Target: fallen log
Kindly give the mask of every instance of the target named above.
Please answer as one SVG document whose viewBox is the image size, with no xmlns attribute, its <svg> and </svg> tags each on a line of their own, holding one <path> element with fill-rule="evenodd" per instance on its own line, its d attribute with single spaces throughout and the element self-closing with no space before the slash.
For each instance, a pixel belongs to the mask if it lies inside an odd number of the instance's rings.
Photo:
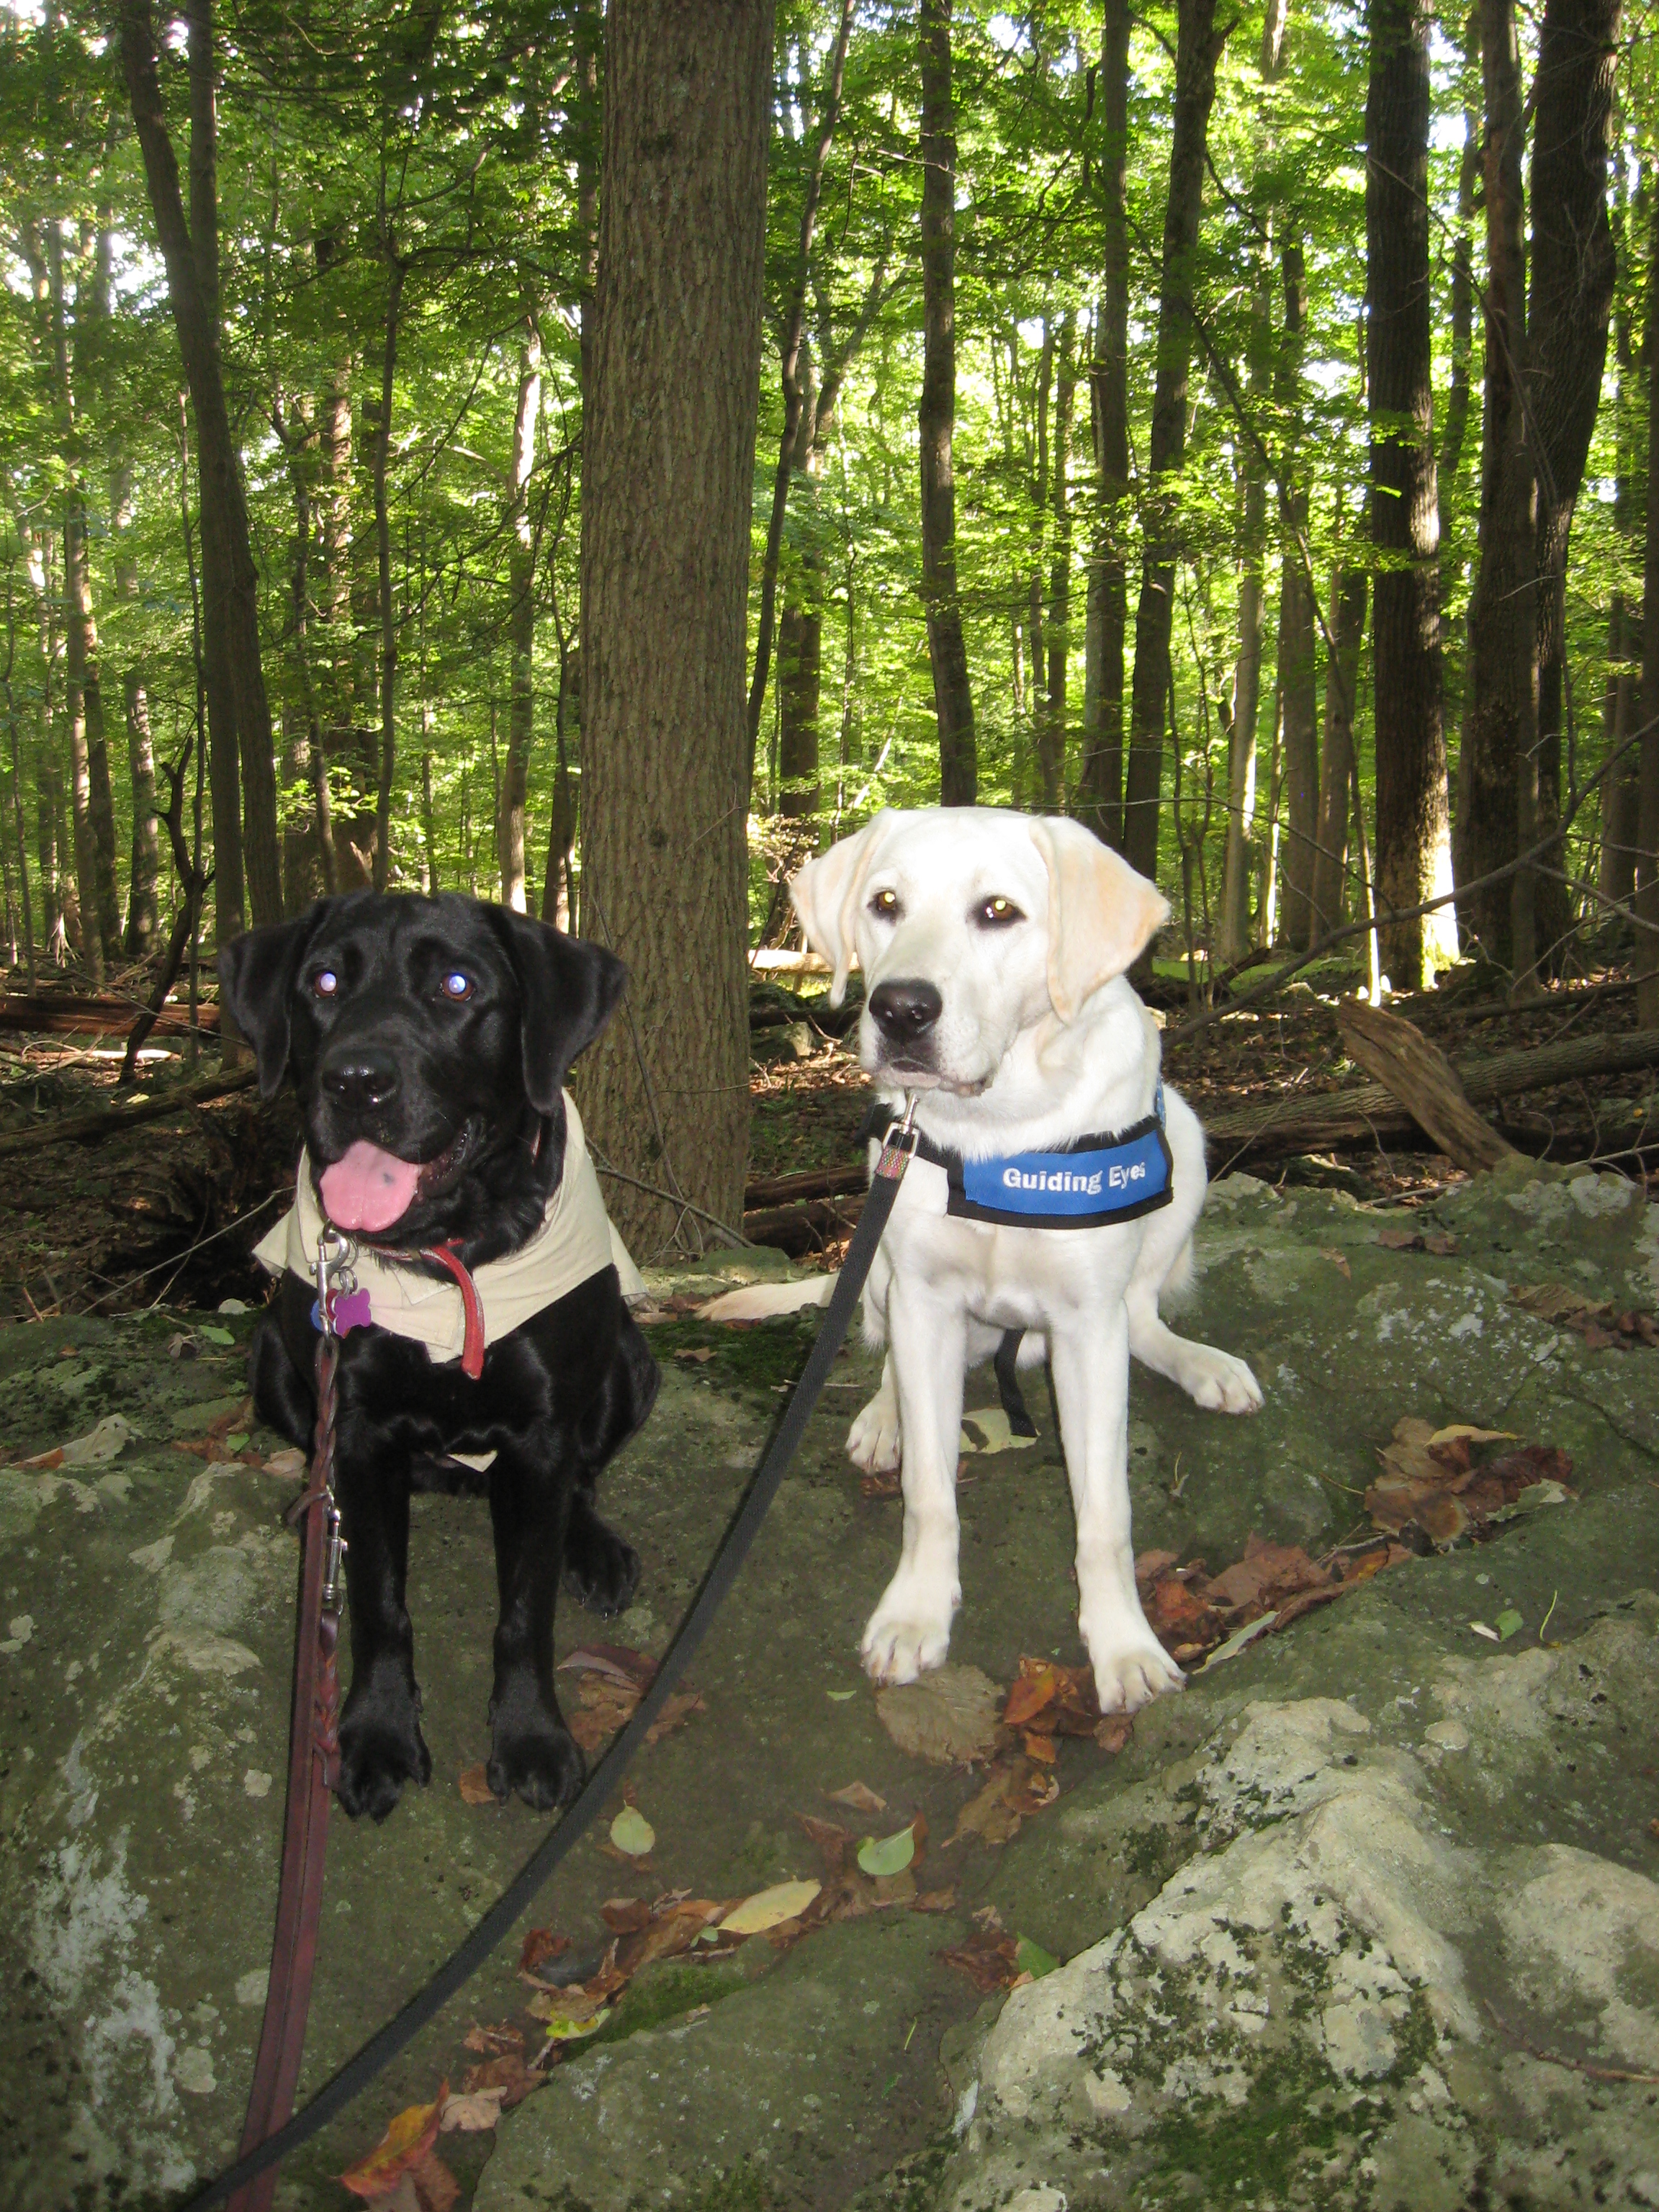
<svg viewBox="0 0 1659 2212">
<path fill-rule="evenodd" d="M 862 1162 L 844 1166 L 811 1169 L 787 1175 L 754 1179 L 746 1186 L 744 1194 L 745 1214 L 751 1209 L 771 1208 L 805 1200 L 827 1198 L 864 1189 L 867 1182 L 867 1168 Z"/>
<path fill-rule="evenodd" d="M 1390 1089 L 1379 1083 L 1278 1101 L 1265 1109 L 1220 1109 L 1203 1112 L 1211 1168 L 1217 1170 L 1249 1157 L 1278 1157 L 1387 1142 L 1408 1144 L 1421 1133 Z M 1546 1046 L 1453 1063 L 1468 1099 L 1474 1103 L 1512 1097 L 1564 1082 L 1642 1071 L 1659 1065 L 1659 1029 L 1607 1036 L 1565 1040 Z"/>
<path fill-rule="evenodd" d="M 750 1243 L 764 1244 L 796 1256 L 815 1248 L 829 1237 L 845 1236 L 855 1226 L 866 1201 L 862 1189 L 845 1197 L 817 1199 L 744 1212 L 742 1231 Z M 862 1182 L 863 1170 L 857 1171 Z"/>
<path fill-rule="evenodd" d="M 1494 1168 L 1516 1155 L 1515 1150 L 1471 1104 L 1452 1062 L 1410 1022 L 1382 1007 L 1350 1000 L 1339 1007 L 1339 1023 L 1348 1056 L 1388 1089 L 1443 1154 L 1468 1172 Z"/>
<path fill-rule="evenodd" d="M 58 1118 L 36 1127 L 0 1134 L 0 1156 L 14 1156 L 40 1150 L 58 1142 L 96 1143 L 149 1121 L 174 1117 L 191 1109 L 253 1087 L 257 1072 L 251 1067 L 228 1074 L 216 1074 L 184 1085 L 169 1087 L 164 1094 L 154 1097 L 126 1092 L 134 1103 L 123 1107 Z"/>
<path fill-rule="evenodd" d="M 35 995 L 7 994 L 0 998 L 0 1031 L 45 1034 L 86 1034 L 124 1036 L 148 1009 L 125 999 L 60 994 Z M 188 1034 L 190 1024 L 187 1006 L 169 1004 L 161 1010 L 152 1026 L 157 1033 Z M 217 1035 L 219 1015 L 217 1004 L 205 1003 L 199 1006 L 199 1026 L 204 1033 Z"/>
</svg>

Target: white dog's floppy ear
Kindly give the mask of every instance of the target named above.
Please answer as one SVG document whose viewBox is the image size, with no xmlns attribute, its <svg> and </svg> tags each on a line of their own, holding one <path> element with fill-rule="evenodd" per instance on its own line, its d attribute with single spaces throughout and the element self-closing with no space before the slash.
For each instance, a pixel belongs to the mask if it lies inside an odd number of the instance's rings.
<svg viewBox="0 0 1659 2212">
<path fill-rule="evenodd" d="M 1094 989 L 1129 968 L 1170 915 L 1170 906 L 1158 889 L 1080 823 L 1059 817 L 1031 820 L 1031 838 L 1047 868 L 1049 889 L 1048 977 L 1050 999 L 1061 1021 L 1071 1021 Z"/>
<path fill-rule="evenodd" d="M 791 897 L 810 945 L 831 962 L 834 972 L 829 1000 L 833 1007 L 842 1005 L 854 952 L 854 933 L 858 902 L 874 849 L 875 834 L 890 810 L 883 809 L 860 831 L 836 843 L 828 853 L 808 862 L 791 881 Z"/>
</svg>

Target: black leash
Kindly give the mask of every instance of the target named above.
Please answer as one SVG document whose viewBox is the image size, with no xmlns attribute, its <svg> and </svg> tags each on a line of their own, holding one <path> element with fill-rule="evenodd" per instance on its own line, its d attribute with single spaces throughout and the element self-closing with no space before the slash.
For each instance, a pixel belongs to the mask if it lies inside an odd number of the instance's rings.
<svg viewBox="0 0 1659 2212">
<path fill-rule="evenodd" d="M 805 1367 L 748 1492 L 708 1571 L 703 1584 L 636 1710 L 587 1778 L 576 1799 L 475 1929 L 425 1986 L 344 2065 L 300 2113 L 185 2203 L 179 2212 L 207 2212 L 318 2134 L 398 2055 L 483 1964 L 587 1829 L 619 1782 L 661 1709 L 687 1670 L 748 1554 L 795 1455 L 845 1335 L 915 1144 L 912 1109 L 886 1135 L 860 1218 Z"/>
</svg>

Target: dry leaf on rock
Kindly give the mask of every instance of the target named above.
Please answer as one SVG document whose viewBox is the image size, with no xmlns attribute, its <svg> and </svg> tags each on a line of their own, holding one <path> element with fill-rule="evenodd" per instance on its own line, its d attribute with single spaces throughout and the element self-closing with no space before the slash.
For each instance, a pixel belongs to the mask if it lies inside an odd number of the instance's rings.
<svg viewBox="0 0 1659 2212">
<path fill-rule="evenodd" d="M 647 1745 L 655 1745 L 696 1713 L 706 1711 L 706 1705 L 702 1692 L 692 1690 L 672 1694 L 665 1701 L 658 1717 L 647 1729 L 645 1740 Z"/>
<path fill-rule="evenodd" d="M 634 1649 L 599 1642 L 579 1646 L 558 1663 L 556 1670 L 599 1674 L 641 1693 L 656 1674 L 656 1662 L 647 1656 Z"/>
<path fill-rule="evenodd" d="M 507 2051 L 522 2049 L 525 2039 L 521 2031 L 507 2023 L 486 2027 L 474 2021 L 464 2039 L 464 2045 L 468 2050 L 495 2055 Z M 532 1931 L 532 1935 L 546 1935 L 548 1931 Z M 526 1952 L 531 1939 L 526 1938 Z"/>
<path fill-rule="evenodd" d="M 963 1944 L 940 1952 L 941 1959 L 966 1973 L 981 1995 L 1010 1987 L 1022 1971 L 1018 1962 L 1018 1947 L 1015 1938 L 999 1930 L 980 1928 Z"/>
<path fill-rule="evenodd" d="M 890 1736 L 902 1751 L 940 1764 L 971 1763 L 989 1757 L 996 1744 L 1000 1692 L 977 1667 L 946 1664 L 915 1683 L 882 1689 L 876 1698 L 878 1715 Z"/>
<path fill-rule="evenodd" d="M 379 2145 L 338 2176 L 345 2188 L 368 2200 L 385 2196 L 404 2172 L 420 2162 L 436 2140 L 442 2106 L 449 2094 L 447 2080 L 432 2104 L 410 2106 L 394 2116 Z"/>
<path fill-rule="evenodd" d="M 1322 1247 L 1318 1249 L 1320 1256 L 1324 1257 L 1335 1266 L 1343 1276 L 1351 1279 L 1352 1271 L 1350 1264 L 1346 1255 L 1338 1247 Z"/>
<path fill-rule="evenodd" d="M 459 1790 L 465 1803 L 475 1806 L 500 1803 L 487 1781 L 485 1763 L 480 1762 L 462 1770 L 459 1777 Z"/>
<path fill-rule="evenodd" d="M 642 1693 L 638 1688 L 599 1674 L 584 1674 L 579 1681 L 577 1707 L 566 1714 L 571 1732 L 585 1752 L 594 1754 L 632 1717 Z"/>
<path fill-rule="evenodd" d="M 723 1917 L 719 1924 L 724 1934 L 744 1936 L 765 1932 L 798 1917 L 818 1897 L 823 1885 L 815 1880 L 792 1881 L 776 1885 L 744 1899 Z"/>
<path fill-rule="evenodd" d="M 288 1447 L 268 1455 L 264 1462 L 264 1472 L 282 1479 L 296 1480 L 305 1474 L 307 1464 L 307 1455 L 298 1448 Z"/>
<path fill-rule="evenodd" d="M 653 1907 L 642 1899 L 613 1899 L 606 1901 L 601 1907 L 601 1917 L 613 1935 L 623 1936 L 639 1932 L 652 1923 Z"/>
<path fill-rule="evenodd" d="M 885 1810 L 887 1801 L 860 1781 L 856 1780 L 840 1790 L 825 1793 L 828 1799 L 865 1814 L 872 1814 Z"/>
<path fill-rule="evenodd" d="M 440 2121 L 441 2132 L 484 2132 L 495 2129 L 500 2118 L 505 2091 L 500 2087 L 480 2092 L 452 2094 L 444 2105 Z"/>
<path fill-rule="evenodd" d="M 509 2111 L 543 2083 L 544 2075 L 527 2067 L 518 2051 L 507 2051 L 467 2070 L 462 2083 L 463 2093 L 470 2095 L 488 2092 L 500 2092 L 501 2109 Z"/>
<path fill-rule="evenodd" d="M 1052 1661 L 1024 1656 L 1020 1659 L 1018 1674 L 1011 1688 L 1001 1717 L 1006 1726 L 1023 1729 L 1039 1723 L 1042 1735 L 1091 1735 L 1100 1716 L 1092 1670 L 1085 1666 L 1066 1667 Z"/>
<path fill-rule="evenodd" d="M 902 1495 L 901 1474 L 896 1468 L 866 1474 L 860 1479 L 860 1496 L 866 1500 L 895 1499 Z"/>
<path fill-rule="evenodd" d="M 1556 1448 L 1526 1443 L 1488 1460 L 1477 1458 L 1477 1445 L 1509 1439 L 1501 1432 L 1480 1431 L 1462 1424 L 1437 1431 L 1423 1421 L 1407 1419 L 1395 1424 L 1393 1442 L 1378 1454 L 1385 1473 L 1366 1492 L 1364 1503 L 1375 1526 L 1390 1535 L 1415 1531 L 1441 1549 L 1513 1509 L 1524 1493 L 1545 1485 L 1565 1486 L 1573 1469 L 1570 1455 Z"/>
<path fill-rule="evenodd" d="M 991 1769 L 982 1787 L 961 1811 L 946 1849 L 967 1837 L 975 1836 L 993 1848 L 1006 1843 L 1016 1833 L 1023 1820 L 1055 1802 L 1060 1793 L 1057 1778 L 1042 1765 L 1022 1755 L 997 1762 Z"/>
<path fill-rule="evenodd" d="M 944 1888 L 919 1893 L 912 1900 L 911 1910 L 924 1914 L 940 1915 L 951 1912 L 956 1908 L 957 1892 L 954 1887 Z"/>
<path fill-rule="evenodd" d="M 1103 1717 L 1097 1723 L 1094 1732 L 1095 1741 L 1102 1750 L 1111 1754 L 1121 1753 L 1132 1739 L 1133 1729 L 1133 1716 L 1123 1714 L 1113 1714 Z"/>
<path fill-rule="evenodd" d="M 521 1978 L 535 1978 L 545 1962 L 563 1955 L 572 1948 L 571 1939 L 548 1929 L 532 1929 L 527 1932 L 523 1941 L 518 1972 Z M 504 2037 L 506 2031 L 475 2030 L 479 2033 Z M 471 2044 L 469 2038 L 469 2047 L 483 2047 Z"/>
</svg>

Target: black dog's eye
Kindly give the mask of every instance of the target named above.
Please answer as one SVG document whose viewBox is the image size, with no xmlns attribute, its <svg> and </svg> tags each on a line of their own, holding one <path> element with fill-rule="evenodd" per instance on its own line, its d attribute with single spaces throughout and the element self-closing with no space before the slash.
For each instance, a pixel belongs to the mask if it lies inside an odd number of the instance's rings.
<svg viewBox="0 0 1659 2212">
<path fill-rule="evenodd" d="M 896 894 L 892 889 L 884 889 L 876 892 L 868 902 L 868 911 L 876 917 L 887 920 L 897 920 L 901 911 L 900 903 Z"/>
<path fill-rule="evenodd" d="M 1026 918 L 1014 902 L 1004 896 L 997 895 L 986 899 L 974 911 L 972 918 L 979 927 L 993 929 L 1008 927 Z"/>
<path fill-rule="evenodd" d="M 446 973 L 442 979 L 441 988 L 445 996 L 453 1001 L 464 1002 L 473 995 L 475 986 L 472 979 L 463 971 L 454 970 Z"/>
<path fill-rule="evenodd" d="M 331 969 L 325 969 L 317 972 L 312 978 L 312 989 L 319 998 L 331 999 L 337 994 L 339 988 L 339 979 L 336 972 Z"/>
</svg>

